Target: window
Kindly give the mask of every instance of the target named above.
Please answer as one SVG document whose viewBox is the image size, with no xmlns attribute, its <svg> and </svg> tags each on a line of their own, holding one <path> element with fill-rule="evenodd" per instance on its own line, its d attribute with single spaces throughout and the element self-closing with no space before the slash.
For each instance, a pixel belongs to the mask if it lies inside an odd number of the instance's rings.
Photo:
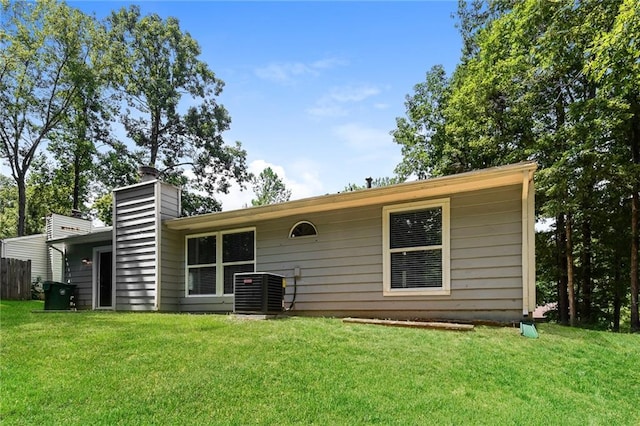
<svg viewBox="0 0 640 426">
<path fill-rule="evenodd" d="M 229 231 L 190 236 L 186 236 L 186 296 L 213 295 L 228 295 L 233 294 L 233 277 L 235 273 L 244 272 L 255 272 L 255 230 L 247 230 Z"/>
<path fill-rule="evenodd" d="M 289 234 L 289 238 L 294 238 L 308 236 L 313 236 L 317 235 L 317 229 L 313 223 L 306 221 L 301 221 L 294 225 L 291 230 Z"/>
<path fill-rule="evenodd" d="M 383 216 L 384 257 L 383 262 L 383 288 L 385 296 L 407 295 L 446 295 L 450 294 L 449 259 L 449 199 L 431 201 L 384 207 Z"/>
</svg>

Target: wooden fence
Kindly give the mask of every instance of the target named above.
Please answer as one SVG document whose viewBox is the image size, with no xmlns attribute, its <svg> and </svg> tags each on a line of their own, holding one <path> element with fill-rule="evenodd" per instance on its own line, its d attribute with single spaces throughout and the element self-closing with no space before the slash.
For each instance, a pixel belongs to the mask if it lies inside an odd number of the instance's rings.
<svg viewBox="0 0 640 426">
<path fill-rule="evenodd" d="M 27 300 L 31 299 L 31 260 L 23 261 L 23 260 L 8 258 L 0 258 L 0 299 L 5 300 Z"/>
</svg>

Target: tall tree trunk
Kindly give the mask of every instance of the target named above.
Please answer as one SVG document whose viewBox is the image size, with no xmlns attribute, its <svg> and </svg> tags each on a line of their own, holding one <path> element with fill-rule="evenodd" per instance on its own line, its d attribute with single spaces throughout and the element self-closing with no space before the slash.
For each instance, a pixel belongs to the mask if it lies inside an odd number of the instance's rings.
<svg viewBox="0 0 640 426">
<path fill-rule="evenodd" d="M 556 263 L 558 271 L 557 282 L 557 287 L 558 303 L 557 307 L 558 311 L 558 319 L 561 324 L 565 325 L 569 325 L 569 303 L 567 289 L 567 270 L 566 247 L 566 241 L 565 218 L 564 214 L 559 214 L 556 218 L 556 250 L 557 252 Z"/>
<path fill-rule="evenodd" d="M 612 328 L 614 332 L 620 332 L 620 318 L 622 299 L 622 289 L 620 284 L 621 278 L 621 267 L 619 261 L 614 261 L 614 288 L 613 311 L 613 321 Z"/>
<path fill-rule="evenodd" d="M 630 267 L 631 307 L 631 332 L 635 333 L 640 331 L 639 299 L 638 272 L 638 245 L 639 241 L 638 222 L 638 218 L 640 207 L 640 198 L 639 194 L 636 190 L 632 196 L 631 245 Z"/>
<path fill-rule="evenodd" d="M 72 209 L 75 211 L 79 210 L 80 185 L 81 175 L 81 157 L 77 150 L 74 154 L 74 177 L 73 192 Z"/>
<path fill-rule="evenodd" d="M 161 117 L 160 116 L 160 111 L 156 109 L 152 114 L 151 119 L 151 123 L 150 148 L 150 161 L 149 166 L 156 167 L 156 163 L 159 150 L 159 130 Z"/>
<path fill-rule="evenodd" d="M 571 214 L 567 214 L 566 225 L 566 248 L 567 270 L 567 288 L 569 303 L 569 320 L 571 326 L 575 326 L 577 322 L 577 317 L 576 302 L 574 282 L 574 268 L 572 230 L 572 218 Z"/>
<path fill-rule="evenodd" d="M 588 324 L 592 322 L 592 276 L 591 272 L 592 266 L 592 239 L 591 220 L 586 206 L 583 206 L 583 211 L 585 215 L 582 225 L 583 240 L 582 257 L 582 301 L 583 301 L 581 313 L 582 321 Z"/>
<path fill-rule="evenodd" d="M 18 193 L 18 219 L 17 232 L 18 236 L 24 236 L 26 232 L 26 177 L 22 174 L 20 174 L 17 179 Z"/>
<path fill-rule="evenodd" d="M 639 231 L 638 227 L 640 206 L 640 185 L 636 174 L 633 186 L 631 220 L 631 245 L 630 268 L 631 308 L 631 331 L 635 333 L 640 331 L 639 298 L 638 267 Z M 640 168 L 640 101 L 635 94 L 631 99 L 631 111 L 633 111 L 633 115 L 631 119 L 630 133 L 630 139 L 633 165 Z"/>
</svg>

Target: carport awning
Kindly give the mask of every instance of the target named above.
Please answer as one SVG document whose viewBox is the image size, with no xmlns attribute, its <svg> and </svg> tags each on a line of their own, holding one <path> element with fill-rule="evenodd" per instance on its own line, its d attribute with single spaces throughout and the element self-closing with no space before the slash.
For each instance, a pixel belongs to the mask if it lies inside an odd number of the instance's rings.
<svg viewBox="0 0 640 426">
<path fill-rule="evenodd" d="M 112 227 L 105 227 L 86 234 L 75 235 L 49 240 L 47 242 L 48 245 L 52 245 L 62 243 L 69 245 L 76 244 L 112 241 Z"/>
</svg>

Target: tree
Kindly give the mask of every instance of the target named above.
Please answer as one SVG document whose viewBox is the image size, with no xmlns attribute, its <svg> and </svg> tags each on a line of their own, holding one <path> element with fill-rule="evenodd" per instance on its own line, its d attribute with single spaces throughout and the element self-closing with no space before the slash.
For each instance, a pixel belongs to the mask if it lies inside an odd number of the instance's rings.
<svg viewBox="0 0 640 426">
<path fill-rule="evenodd" d="M 585 67 L 593 81 L 603 86 L 601 93 L 605 101 L 623 113 L 624 138 L 631 161 L 623 161 L 618 169 L 630 193 L 631 207 L 630 287 L 631 291 L 631 328 L 633 332 L 640 332 L 639 279 L 640 201 L 640 63 L 637 59 L 640 55 L 640 4 L 632 0 L 623 0 L 620 5 L 614 22 L 607 30 L 598 34 L 592 43 L 593 60 Z M 600 16 L 592 14 L 586 25 L 593 25 Z"/>
<path fill-rule="evenodd" d="M 72 101 L 68 110 L 58 128 L 52 131 L 47 149 L 59 167 L 64 168 L 71 176 L 72 209 L 77 211 L 86 210 L 85 202 L 90 198 L 92 184 L 96 179 L 96 165 L 108 158 L 121 161 L 120 157 L 109 157 L 108 153 L 117 151 L 122 145 L 117 143 L 113 138 L 110 127 L 113 112 L 115 109 L 113 92 L 110 96 L 106 94 L 108 70 L 102 75 L 96 75 L 94 80 L 87 85 L 82 92 L 78 92 Z M 98 149 L 103 145 L 112 148 L 101 154 Z M 117 169 L 117 164 L 110 164 L 110 168 Z M 110 170 L 111 174 L 117 170 Z"/>
<path fill-rule="evenodd" d="M 93 77 L 92 65 L 94 61 L 93 40 L 95 22 L 89 17 L 63 3 L 47 0 L 36 2 L 11 2 L 3 0 L 2 5 L 0 43 L 0 156 L 8 162 L 18 190 L 18 212 L 17 235 L 25 235 L 26 191 L 26 182 L 30 167 L 42 143 L 47 141 L 51 131 L 58 127 L 76 96 L 89 85 Z"/>
<path fill-rule="evenodd" d="M 540 240 L 544 243 L 541 267 L 553 274 L 542 276 L 546 283 L 556 280 L 559 317 L 562 322 L 617 327 L 621 303 L 626 302 L 628 293 L 620 292 L 620 276 L 628 270 L 631 278 L 632 325 L 637 291 L 637 224 L 636 203 L 640 173 L 635 158 L 636 134 L 640 135 L 640 115 L 635 113 L 638 96 L 638 38 L 632 35 L 640 33 L 637 2 L 622 0 L 603 2 L 593 0 L 545 2 L 530 0 L 516 2 L 495 0 L 486 4 L 461 2 L 460 26 L 465 43 L 463 58 L 441 92 L 432 75 L 407 98 L 407 119 L 398 119 L 395 141 L 403 145 L 403 162 L 397 168 L 416 174 L 441 175 L 533 159 L 540 165 L 536 178 L 538 213 L 552 219 L 552 232 Z M 626 256 L 619 246 L 624 243 L 631 247 Z M 632 217 L 625 227 L 623 217 Z"/>
<path fill-rule="evenodd" d="M 447 100 L 449 81 L 442 66 L 436 65 L 427 72 L 425 81 L 414 86 L 414 94 L 405 96 L 406 117 L 396 118 L 397 129 L 391 132 L 395 142 L 402 146 L 402 161 L 396 168 L 395 172 L 405 179 L 413 174 L 419 179 L 424 179 L 431 175 L 440 173 L 440 162 L 444 157 L 442 150 L 444 143 L 444 122 L 443 109 Z"/>
<path fill-rule="evenodd" d="M 291 191 L 287 189 L 281 178 L 269 167 L 267 167 L 258 175 L 260 176 L 252 178 L 253 189 L 257 198 L 251 201 L 252 206 L 261 206 L 289 201 L 291 195 Z"/>
<path fill-rule="evenodd" d="M 128 109 L 120 117 L 128 135 L 142 151 L 142 158 L 147 165 L 158 168 L 163 173 L 178 173 L 182 166 L 190 166 L 194 178 L 190 180 L 190 186 L 211 196 L 216 192 L 227 192 L 233 179 L 241 184 L 247 181 L 249 176 L 246 170 L 246 153 L 238 142 L 234 145 L 225 145 L 221 133 L 229 128 L 230 118 L 225 108 L 217 102 L 216 98 L 221 92 L 224 84 L 199 57 L 200 48 L 197 42 L 187 33 L 181 30 L 177 19 L 171 17 L 165 20 L 154 14 L 142 17 L 138 7 L 133 6 L 114 13 L 109 18 L 111 46 L 117 46 L 111 53 L 111 61 L 122 66 L 114 78 L 123 94 Z M 193 105 L 184 113 L 180 113 L 180 103 L 186 101 Z"/>
<path fill-rule="evenodd" d="M 93 215 L 106 225 L 112 225 L 112 189 L 122 187 L 134 184 L 139 181 L 138 167 L 141 162 L 139 153 L 130 151 L 128 147 L 123 143 L 115 141 L 109 141 L 109 145 L 111 149 L 104 152 L 98 152 L 96 156 L 96 163 L 93 170 L 95 177 L 91 192 L 96 196 L 91 207 Z"/>
<path fill-rule="evenodd" d="M 17 198 L 18 200 L 17 188 L 13 179 L 4 175 L 0 175 L 0 239 L 10 238 L 17 236 Z"/>
<path fill-rule="evenodd" d="M 382 177 L 378 178 L 366 178 L 371 180 L 371 188 L 378 188 L 397 184 L 401 183 L 405 180 L 400 177 Z M 367 185 L 356 184 L 354 183 L 349 183 L 344 190 L 345 192 L 349 192 L 367 189 Z"/>
</svg>

